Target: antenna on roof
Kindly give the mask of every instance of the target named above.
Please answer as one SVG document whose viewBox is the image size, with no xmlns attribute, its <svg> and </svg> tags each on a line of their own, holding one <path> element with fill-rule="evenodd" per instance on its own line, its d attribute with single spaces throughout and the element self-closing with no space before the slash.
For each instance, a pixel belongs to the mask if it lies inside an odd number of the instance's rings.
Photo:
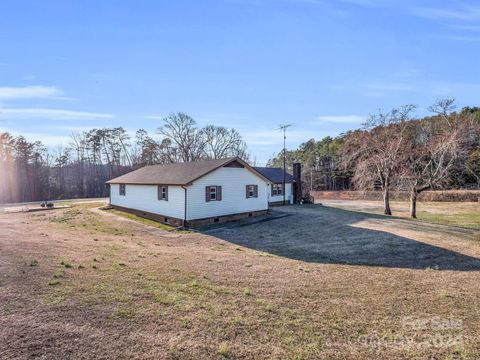
<svg viewBox="0 0 480 360">
<path fill-rule="evenodd" d="M 286 197 L 285 191 L 286 179 L 286 129 L 294 125 L 292 124 L 280 124 L 278 130 L 283 131 L 283 187 L 282 191 L 283 195 L 283 205 L 285 205 Z"/>
</svg>

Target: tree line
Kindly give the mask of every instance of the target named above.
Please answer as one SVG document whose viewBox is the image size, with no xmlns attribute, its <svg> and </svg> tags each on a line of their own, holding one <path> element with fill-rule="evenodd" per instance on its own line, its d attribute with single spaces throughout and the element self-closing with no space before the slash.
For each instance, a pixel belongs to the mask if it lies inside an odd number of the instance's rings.
<svg viewBox="0 0 480 360">
<path fill-rule="evenodd" d="M 480 188 L 480 108 L 465 107 L 459 112 L 455 112 L 455 103 L 452 98 L 438 101 L 428 109 L 433 115 L 418 119 L 413 116 L 417 106 L 409 105 L 399 107 L 386 112 L 381 111 L 370 116 L 360 129 L 343 134 L 336 138 L 327 137 L 319 141 L 310 140 L 300 145 L 298 149 L 286 152 L 287 163 L 290 171 L 293 162 L 298 161 L 303 164 L 303 183 L 305 190 L 381 190 L 383 194 L 384 213 L 391 216 L 390 197 L 392 191 L 407 191 L 410 195 L 410 215 L 415 219 L 418 195 L 426 190 L 473 187 Z M 283 151 L 268 161 L 269 166 L 283 166 Z"/>
<path fill-rule="evenodd" d="M 467 107 L 456 113 L 452 98 L 437 102 L 429 108 L 432 115 L 418 119 L 414 116 L 416 107 L 410 104 L 386 112 L 380 111 L 370 116 L 360 129 L 347 132 L 335 138 L 327 137 L 319 140 L 311 139 L 303 143 L 295 150 L 286 150 L 287 170 L 292 171 L 292 162 L 302 162 L 303 189 L 307 195 L 312 190 L 379 190 L 383 192 L 385 214 L 391 214 L 390 199 L 392 191 L 409 191 L 411 201 L 411 216 L 416 217 L 416 201 L 419 194 L 431 189 L 480 187 L 480 108 Z M 213 125 L 198 127 L 194 119 L 183 113 L 173 113 L 164 119 L 154 136 L 142 128 L 131 137 L 124 128 L 97 128 L 71 135 L 69 145 L 49 151 L 40 141 L 30 142 L 22 136 L 15 137 L 8 133 L 0 133 L 0 203 L 35 201 L 51 199 L 101 197 L 108 195 L 107 180 L 146 165 L 193 161 L 238 156 L 249 162 L 249 156 L 246 144 L 237 130 Z M 268 160 L 267 166 L 283 167 L 283 151 Z"/>
<path fill-rule="evenodd" d="M 152 135 L 143 129 L 138 130 L 134 136 L 130 136 L 124 128 L 97 128 L 73 134 L 68 145 L 49 151 L 41 141 L 29 141 L 23 136 L 14 136 L 6 132 L 0 133 L 0 203 L 39 201 L 55 199 L 101 197 L 108 196 L 108 188 L 105 181 L 140 167 L 148 165 L 222 158 L 236 156 L 248 161 L 249 157 L 246 144 L 237 130 L 213 125 L 199 127 L 193 118 L 181 112 L 171 114 L 163 119 L 163 125 L 156 130 L 157 136 Z"/>
</svg>

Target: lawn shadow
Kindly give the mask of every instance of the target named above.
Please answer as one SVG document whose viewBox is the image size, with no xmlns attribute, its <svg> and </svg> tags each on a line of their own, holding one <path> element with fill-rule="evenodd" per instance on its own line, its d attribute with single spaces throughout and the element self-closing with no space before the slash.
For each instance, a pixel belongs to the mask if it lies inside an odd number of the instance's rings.
<svg viewBox="0 0 480 360">
<path fill-rule="evenodd" d="M 480 271 L 480 259 L 413 239 L 396 235 L 389 232 L 363 228 L 355 225 L 365 220 L 391 221 L 391 226 L 398 226 L 402 228 L 428 232 L 433 231 L 442 231 L 447 236 L 460 235 L 461 230 L 437 228 L 433 225 L 404 220 L 395 221 L 382 215 L 363 213 L 321 206 L 309 207 L 288 206 L 274 211 L 269 218 L 265 218 L 261 221 L 250 219 L 214 228 L 204 228 L 202 232 L 237 245 L 283 257 L 309 262 L 329 264 L 341 264 L 390 267 L 395 268 L 447 270 L 466 271 Z"/>
</svg>

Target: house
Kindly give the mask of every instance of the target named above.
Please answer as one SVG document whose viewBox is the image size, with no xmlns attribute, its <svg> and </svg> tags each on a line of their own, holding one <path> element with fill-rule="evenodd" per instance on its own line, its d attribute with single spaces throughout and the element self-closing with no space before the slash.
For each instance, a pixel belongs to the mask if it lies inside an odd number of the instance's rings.
<svg viewBox="0 0 480 360">
<path fill-rule="evenodd" d="M 256 170 L 266 178 L 269 180 L 268 201 L 270 206 L 282 205 L 285 198 L 285 204 L 290 204 L 294 202 L 294 183 L 295 181 L 293 176 L 286 172 L 285 173 L 285 178 L 283 169 L 279 168 L 259 167 L 253 168 Z M 284 180 L 285 182 L 285 189 L 284 186 Z"/>
<path fill-rule="evenodd" d="M 259 171 L 239 158 L 226 159 L 159 165 L 146 166 L 106 182 L 110 185 L 110 205 L 117 209 L 133 213 L 140 216 L 176 226 L 189 226 L 193 227 L 234 220 L 246 217 L 262 215 L 267 213 L 271 191 L 269 179 Z"/>
</svg>

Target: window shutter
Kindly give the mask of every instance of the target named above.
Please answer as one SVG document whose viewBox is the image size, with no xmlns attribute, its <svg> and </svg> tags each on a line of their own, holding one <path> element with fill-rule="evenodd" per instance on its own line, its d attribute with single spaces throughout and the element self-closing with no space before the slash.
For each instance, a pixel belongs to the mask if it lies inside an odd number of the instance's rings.
<svg viewBox="0 0 480 360">
<path fill-rule="evenodd" d="M 258 185 L 254 185 L 254 197 L 257 198 L 258 198 Z"/>
<path fill-rule="evenodd" d="M 217 190 L 216 188 L 217 194 L 217 201 L 221 201 L 222 199 L 222 188 L 221 186 L 217 186 Z"/>
<path fill-rule="evenodd" d="M 157 185 L 157 199 L 160 200 L 161 200 L 161 185 Z"/>
<path fill-rule="evenodd" d="M 246 190 L 246 198 L 249 198 L 249 185 L 247 185 L 245 186 Z"/>
<path fill-rule="evenodd" d="M 208 202 L 210 201 L 210 188 L 211 187 L 207 186 L 205 188 L 205 201 Z"/>
<path fill-rule="evenodd" d="M 276 184 L 272 183 L 270 184 L 271 192 L 271 196 L 274 196 L 274 185 Z"/>
<path fill-rule="evenodd" d="M 165 201 L 168 201 L 168 186 L 165 186 Z"/>
</svg>

